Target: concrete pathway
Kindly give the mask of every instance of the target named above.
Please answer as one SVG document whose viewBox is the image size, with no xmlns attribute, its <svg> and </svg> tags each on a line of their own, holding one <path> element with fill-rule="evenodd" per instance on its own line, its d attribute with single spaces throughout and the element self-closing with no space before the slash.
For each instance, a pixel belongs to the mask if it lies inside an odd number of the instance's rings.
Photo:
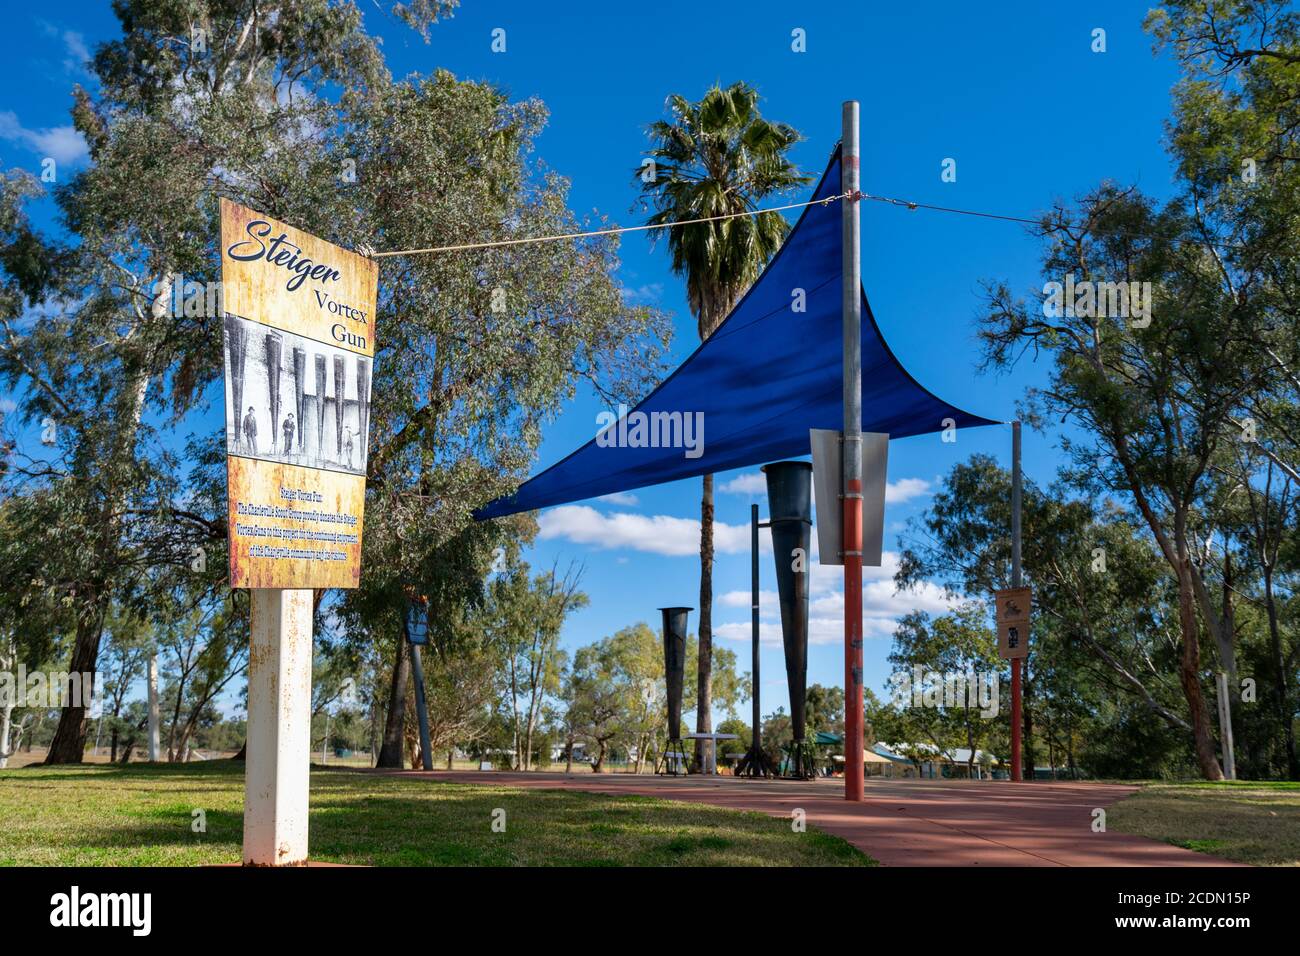
<svg viewBox="0 0 1300 956">
<path fill-rule="evenodd" d="M 808 823 L 847 840 L 886 866 L 1196 866 L 1235 865 L 1211 856 L 1132 835 L 1092 832 L 1093 809 L 1109 807 L 1136 791 L 1138 787 L 1071 782 L 1015 784 L 1003 781 L 909 780 L 867 780 L 866 801 L 856 805 L 843 801 L 843 780 L 787 781 L 746 780 L 727 777 L 655 777 L 647 775 L 442 771 L 403 774 L 432 781 L 545 789 L 568 789 L 611 794 L 633 794 L 747 810 L 788 819 L 795 808 L 803 808 Z"/>
</svg>

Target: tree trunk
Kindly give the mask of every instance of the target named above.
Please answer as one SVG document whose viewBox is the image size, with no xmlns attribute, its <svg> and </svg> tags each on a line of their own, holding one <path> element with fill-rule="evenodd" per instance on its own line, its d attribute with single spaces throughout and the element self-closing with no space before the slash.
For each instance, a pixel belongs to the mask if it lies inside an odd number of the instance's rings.
<svg viewBox="0 0 1300 956">
<path fill-rule="evenodd" d="M 83 683 L 81 700 L 63 707 L 58 724 L 44 763 L 48 765 L 67 764 L 79 764 L 83 761 L 88 725 L 85 716 L 87 709 L 85 705 L 94 695 L 94 678 L 91 677 L 89 692 Z M 70 666 L 70 673 L 95 673 L 102 635 L 106 600 L 100 595 L 88 601 L 77 627 L 76 639 Z"/>
<path fill-rule="evenodd" d="M 538 707 L 536 701 L 530 703 L 525 735 L 523 764 L 525 770 L 535 770 L 536 768 L 533 762 L 533 744 L 537 718 Z M 540 686 L 540 675 L 537 680 Z"/>
<path fill-rule="evenodd" d="M 712 575 L 714 555 L 713 531 L 714 515 L 713 475 L 703 475 L 701 517 L 700 560 L 701 564 L 697 666 L 697 700 L 696 733 L 708 733 L 712 732 L 711 709 L 712 630 L 711 625 L 712 599 Z M 702 772 L 706 765 L 705 756 L 706 741 L 697 738 L 695 742 L 695 763 L 697 772 Z"/>
<path fill-rule="evenodd" d="M 1244 762 L 1249 764 L 1250 758 L 1249 742 L 1242 722 L 1237 719 L 1240 712 L 1240 684 L 1233 641 L 1235 634 L 1234 580 L 1231 553 L 1227 551 L 1225 542 L 1223 569 L 1222 613 L 1220 620 L 1211 626 L 1222 665 L 1227 675 L 1228 697 L 1225 706 L 1228 717 L 1228 730 L 1221 729 L 1221 734 L 1231 730 L 1234 743 L 1234 761 L 1238 767 Z"/>
<path fill-rule="evenodd" d="M 1200 663 L 1196 606 L 1198 580 L 1195 576 L 1187 543 L 1187 505 L 1176 504 L 1173 516 L 1172 541 L 1142 489 L 1142 483 L 1136 478 L 1132 455 L 1121 431 L 1116 441 L 1116 449 L 1139 511 L 1151 530 L 1167 562 L 1175 574 L 1178 586 L 1180 636 L 1183 650 L 1179 678 L 1188 706 L 1196 755 L 1203 776 L 1208 780 L 1222 780 L 1223 775 L 1216 756 L 1209 718 L 1200 683 Z M 1207 599 L 1200 604 L 1207 621 L 1217 615 Z M 1206 591 L 1202 580 L 1201 592 L 1203 597 Z"/>
<path fill-rule="evenodd" d="M 1072 721 L 1067 721 L 1066 752 L 1067 766 L 1070 772 L 1070 780 L 1078 780 L 1075 758 L 1073 732 L 1073 725 Z"/>
<path fill-rule="evenodd" d="M 15 704 L 13 698 L 8 698 L 0 707 L 0 770 L 7 767 L 9 757 L 13 752 L 10 748 L 11 719 Z"/>
<path fill-rule="evenodd" d="M 648 748 L 649 738 L 649 734 L 642 734 L 638 736 L 637 749 L 637 758 L 635 766 L 635 773 L 640 774 L 644 768 L 645 760 L 645 755 Z"/>
<path fill-rule="evenodd" d="M 1300 765 L 1297 760 L 1294 724 L 1288 703 L 1290 699 L 1287 668 L 1282 650 L 1276 603 L 1273 591 L 1272 565 L 1265 565 L 1263 575 L 1263 580 L 1270 639 L 1270 648 L 1274 672 L 1274 693 L 1285 746 L 1288 778 L 1292 780 L 1300 779 Z"/>
<path fill-rule="evenodd" d="M 156 651 L 152 651 L 149 657 L 147 667 L 147 715 L 148 737 L 148 757 L 150 761 L 157 761 L 159 756 L 160 740 L 160 725 L 158 683 L 158 659 Z"/>
<path fill-rule="evenodd" d="M 12 715 L 20 689 L 16 685 L 12 691 L 0 704 L 0 770 L 7 767 L 8 759 L 17 748 L 10 750 L 10 739 L 12 723 Z M 4 643 L 5 651 L 0 657 L 0 670 L 13 671 L 17 658 L 16 646 L 10 640 Z"/>
<path fill-rule="evenodd" d="M 179 749 L 177 742 L 177 736 L 180 723 L 180 715 L 188 680 L 188 672 L 182 671 L 177 683 L 176 702 L 171 715 L 170 725 L 168 730 L 167 753 L 167 760 L 171 763 L 177 762 Z"/>
<path fill-rule="evenodd" d="M 513 759 L 513 769 L 522 769 L 522 762 L 520 740 L 520 721 L 518 703 L 518 688 L 515 658 L 512 653 L 509 663 L 510 687 L 510 696 L 512 716 L 512 734 L 514 750 Z"/>
<path fill-rule="evenodd" d="M 1177 569 L 1180 627 L 1183 651 L 1180 663 L 1180 683 L 1187 701 L 1192 725 L 1195 751 L 1202 774 L 1207 780 L 1223 780 L 1223 774 L 1217 758 L 1207 708 L 1201 686 L 1199 647 L 1197 633 L 1198 626 L 1189 559 L 1180 529 L 1176 538 L 1180 563 Z"/>
<path fill-rule="evenodd" d="M 370 755 L 372 763 L 376 763 L 379 750 L 378 727 L 378 711 L 379 707 L 377 694 L 372 693 L 370 702 L 369 717 Z"/>
<path fill-rule="evenodd" d="M 190 719 L 186 721 L 177 744 L 178 761 L 185 764 L 189 759 L 188 755 L 191 748 L 191 742 L 198 716 L 197 711 Z"/>
<path fill-rule="evenodd" d="M 974 733 L 971 718 L 969 705 L 964 705 L 966 732 L 967 730 L 968 754 L 967 768 L 968 770 L 968 779 L 975 779 L 976 750 Z"/>
<path fill-rule="evenodd" d="M 399 637 L 397 644 L 397 654 L 391 685 L 388 712 L 383 736 L 383 740 L 376 765 L 381 768 L 402 769 L 404 765 L 403 742 L 406 690 L 410 675 L 410 661 L 403 638 Z"/>
<path fill-rule="evenodd" d="M 69 672 L 95 673 L 104 621 L 111 596 L 106 579 L 102 579 L 88 590 L 78 616 L 77 633 Z M 45 760 L 46 764 L 79 764 L 83 761 L 87 730 L 84 687 L 82 706 L 62 708 L 58 725 Z M 151 376 L 143 373 L 135 380 L 129 432 L 121 437 L 115 457 L 120 463 L 135 462 L 135 444 L 141 422 Z M 101 575 L 110 575 L 116 571 L 117 561 L 112 558 L 117 544 L 118 523 L 112 516 L 118 506 L 119 492 L 110 485 L 109 492 L 110 503 L 104 514 L 104 525 L 100 540 Z M 150 310 L 150 317 L 155 323 L 166 316 L 177 275 L 164 270 L 164 279 L 158 285 Z"/>
</svg>

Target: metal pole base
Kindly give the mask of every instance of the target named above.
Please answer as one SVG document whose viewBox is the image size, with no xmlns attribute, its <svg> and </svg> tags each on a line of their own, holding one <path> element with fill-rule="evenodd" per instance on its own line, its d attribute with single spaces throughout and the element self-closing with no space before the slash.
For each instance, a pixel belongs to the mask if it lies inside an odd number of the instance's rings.
<svg viewBox="0 0 1300 956">
<path fill-rule="evenodd" d="M 655 771 L 656 775 L 681 776 L 688 776 L 688 767 L 685 766 L 687 760 L 670 755 L 677 754 L 685 754 L 685 749 L 680 739 L 676 740 L 668 739 L 660 759 L 656 764 Z M 682 764 L 682 770 L 677 768 Z"/>
<path fill-rule="evenodd" d="M 796 741 L 793 746 L 793 758 L 791 762 L 792 770 L 784 774 L 786 779 L 806 780 L 815 778 L 815 768 L 813 760 L 813 754 L 808 744 L 804 741 Z"/>
<path fill-rule="evenodd" d="M 763 778 L 771 778 L 776 776 L 776 770 L 766 752 L 758 747 L 751 747 L 737 765 L 734 775 L 738 777 Z"/>
</svg>

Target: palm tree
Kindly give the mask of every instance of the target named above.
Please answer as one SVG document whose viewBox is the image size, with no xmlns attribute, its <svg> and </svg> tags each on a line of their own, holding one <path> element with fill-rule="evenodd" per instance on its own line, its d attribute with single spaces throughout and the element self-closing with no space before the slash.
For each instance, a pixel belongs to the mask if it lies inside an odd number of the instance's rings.
<svg viewBox="0 0 1300 956">
<path fill-rule="evenodd" d="M 652 144 L 646 155 L 651 159 L 636 171 L 642 192 L 656 210 L 647 222 L 662 225 L 688 220 L 731 215 L 737 218 L 667 228 L 673 271 L 686 277 L 688 304 L 696 319 L 701 340 L 707 339 L 738 302 L 783 242 L 790 225 L 778 212 L 749 215 L 764 198 L 809 182 L 787 158 L 787 151 L 802 138 L 795 128 L 760 117 L 757 90 L 740 81 L 725 89 L 715 85 L 695 104 L 674 93 L 666 102 L 672 119 L 653 122 L 648 131 Z M 711 732 L 713 509 L 713 477 L 705 474 L 701 504 L 700 581 L 698 648 L 697 732 Z M 704 742 L 696 740 L 696 767 L 703 767 Z"/>
</svg>

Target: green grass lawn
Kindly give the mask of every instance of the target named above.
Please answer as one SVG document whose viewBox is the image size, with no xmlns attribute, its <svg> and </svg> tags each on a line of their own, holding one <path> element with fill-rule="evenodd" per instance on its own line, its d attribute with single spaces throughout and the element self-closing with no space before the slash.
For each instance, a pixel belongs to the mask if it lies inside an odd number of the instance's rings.
<svg viewBox="0 0 1300 956">
<path fill-rule="evenodd" d="M 865 866 L 874 862 L 843 840 L 809 828 L 805 833 L 793 833 L 789 822 L 757 814 L 648 798 L 444 783 L 320 768 L 312 769 L 310 841 L 312 860 L 362 865 L 795 866 Z M 240 862 L 242 836 L 243 765 L 229 760 L 180 765 L 150 764 L 37 767 L 0 771 L 0 865 L 189 865 Z M 505 809 L 506 832 L 492 832 L 493 810 Z M 193 832 L 194 810 L 206 815 L 206 833 Z"/>
<path fill-rule="evenodd" d="M 1229 782 L 1147 783 L 1142 790 L 1107 810 L 1107 825 L 1109 829 L 1144 836 L 1235 861 L 1259 865 L 1300 866 L 1300 782 L 1233 781 Z"/>
</svg>

